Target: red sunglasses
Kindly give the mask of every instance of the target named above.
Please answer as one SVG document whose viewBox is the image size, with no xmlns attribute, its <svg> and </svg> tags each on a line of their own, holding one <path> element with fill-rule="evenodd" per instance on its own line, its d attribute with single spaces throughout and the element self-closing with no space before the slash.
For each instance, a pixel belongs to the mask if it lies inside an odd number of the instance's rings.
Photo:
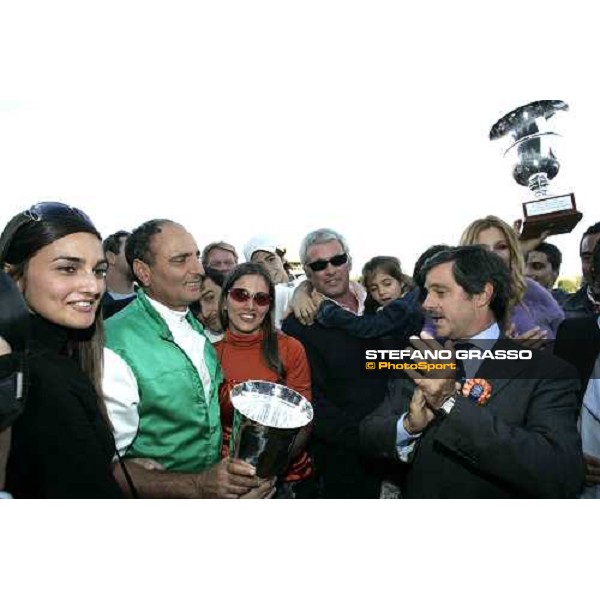
<svg viewBox="0 0 600 600">
<path fill-rule="evenodd" d="M 231 299 L 239 303 L 245 303 L 249 300 L 252 299 L 257 306 L 261 307 L 265 307 L 269 305 L 271 301 L 271 296 L 265 292 L 259 292 L 252 294 L 243 288 L 231 288 L 228 294 Z"/>
</svg>

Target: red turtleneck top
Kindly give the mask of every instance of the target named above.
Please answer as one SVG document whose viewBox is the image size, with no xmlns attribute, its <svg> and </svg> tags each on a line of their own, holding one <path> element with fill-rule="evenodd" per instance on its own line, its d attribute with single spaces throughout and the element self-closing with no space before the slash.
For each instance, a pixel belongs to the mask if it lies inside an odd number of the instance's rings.
<svg viewBox="0 0 600 600">
<path fill-rule="evenodd" d="M 278 331 L 277 335 L 279 355 L 285 370 L 285 381 L 279 381 L 278 375 L 266 365 L 261 350 L 262 332 L 251 334 L 237 334 L 227 330 L 223 339 L 214 345 L 224 373 L 224 380 L 219 392 L 223 438 L 222 455 L 227 456 L 229 452 L 229 443 L 231 435 L 233 418 L 233 407 L 230 400 L 230 391 L 232 387 L 246 380 L 256 379 L 283 384 L 295 390 L 310 401 L 312 398 L 310 369 L 304 348 L 299 341 Z M 312 460 L 305 449 L 294 461 L 282 479 L 287 482 L 305 479 L 312 474 Z"/>
</svg>

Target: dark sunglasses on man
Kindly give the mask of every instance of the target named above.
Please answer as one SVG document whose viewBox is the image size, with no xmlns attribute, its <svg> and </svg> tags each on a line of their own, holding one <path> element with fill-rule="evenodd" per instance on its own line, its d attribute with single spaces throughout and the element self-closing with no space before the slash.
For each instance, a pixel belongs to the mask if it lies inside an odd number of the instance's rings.
<svg viewBox="0 0 600 600">
<path fill-rule="evenodd" d="M 343 265 L 347 263 L 348 259 L 348 256 L 345 252 L 344 254 L 335 255 L 329 259 L 320 259 L 307 264 L 308 267 L 314 272 L 318 272 L 323 270 L 330 264 L 333 266 L 338 267 Z"/>
</svg>

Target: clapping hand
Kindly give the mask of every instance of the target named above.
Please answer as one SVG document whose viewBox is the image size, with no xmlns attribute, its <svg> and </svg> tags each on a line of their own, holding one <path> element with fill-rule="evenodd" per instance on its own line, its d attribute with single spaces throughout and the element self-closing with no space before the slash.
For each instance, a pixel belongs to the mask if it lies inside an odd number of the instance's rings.
<svg viewBox="0 0 600 600">
<path fill-rule="evenodd" d="M 440 360 L 436 361 L 428 361 L 430 365 L 436 363 L 442 367 L 424 372 L 417 370 L 405 370 L 406 373 L 422 391 L 427 404 L 432 411 L 439 409 L 444 402 L 456 392 L 456 369 L 452 367 L 452 360 Z M 426 350 L 434 351 L 449 350 L 453 350 L 453 346 L 451 341 L 447 341 L 443 346 L 428 333 L 423 330 L 419 336 L 410 336 L 411 345 L 422 352 Z M 440 374 L 444 374 L 441 378 Z"/>
</svg>

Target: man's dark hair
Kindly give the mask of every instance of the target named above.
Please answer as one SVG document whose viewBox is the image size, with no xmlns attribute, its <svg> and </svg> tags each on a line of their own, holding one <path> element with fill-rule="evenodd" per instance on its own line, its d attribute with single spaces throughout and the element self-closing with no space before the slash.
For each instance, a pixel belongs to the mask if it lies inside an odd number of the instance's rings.
<svg viewBox="0 0 600 600">
<path fill-rule="evenodd" d="M 125 247 L 125 256 L 130 269 L 134 276 L 134 280 L 140 285 L 143 285 L 137 278 L 133 266 L 135 259 L 139 259 L 149 265 L 153 264 L 154 257 L 150 249 L 151 241 L 154 235 L 162 232 L 162 228 L 166 225 L 175 224 L 173 221 L 166 219 L 156 219 L 145 222 L 134 230 L 127 239 Z"/>
<path fill-rule="evenodd" d="M 490 303 L 490 307 L 498 323 L 503 325 L 507 315 L 511 292 L 511 276 L 508 268 L 501 258 L 494 253 L 479 245 L 454 247 L 437 253 L 425 262 L 419 273 L 424 282 L 429 271 L 435 267 L 449 262 L 453 263 L 452 270 L 455 281 L 470 296 L 483 292 L 486 283 L 492 283 L 494 291 Z"/>
<path fill-rule="evenodd" d="M 550 243 L 542 242 L 537 247 L 529 252 L 540 252 L 545 254 L 554 272 L 558 273 L 562 262 L 562 254 L 558 247 Z"/>
<path fill-rule="evenodd" d="M 108 236 L 103 242 L 103 249 L 105 253 L 109 251 L 117 255 L 120 253 L 122 239 L 127 237 L 130 235 L 130 231 L 120 230 Z"/>
<path fill-rule="evenodd" d="M 426 261 L 438 253 L 444 251 L 451 249 L 451 246 L 443 244 L 438 244 L 429 247 L 421 254 L 414 265 L 413 274 L 413 282 L 418 289 L 419 299 L 421 303 L 425 300 L 427 293 L 425 289 L 425 276 L 421 274 L 421 270 Z"/>
<path fill-rule="evenodd" d="M 582 235 L 580 243 L 580 253 L 581 251 L 581 245 L 583 241 L 584 238 L 589 235 L 598 234 L 600 233 L 600 221 L 592 225 L 588 227 L 588 228 Z"/>
<path fill-rule="evenodd" d="M 207 280 L 212 280 L 218 287 L 223 288 L 227 273 L 223 272 L 224 271 L 219 271 L 210 267 L 205 267 L 205 273 L 202 277 L 202 281 Z"/>
<path fill-rule="evenodd" d="M 414 266 L 413 273 L 413 280 L 417 286 L 422 287 L 425 281 L 424 276 L 421 280 L 420 273 L 421 269 L 427 260 L 434 256 L 436 254 L 440 252 L 448 250 L 453 247 L 445 244 L 438 244 L 429 247 L 420 255 L 416 262 Z"/>
</svg>

